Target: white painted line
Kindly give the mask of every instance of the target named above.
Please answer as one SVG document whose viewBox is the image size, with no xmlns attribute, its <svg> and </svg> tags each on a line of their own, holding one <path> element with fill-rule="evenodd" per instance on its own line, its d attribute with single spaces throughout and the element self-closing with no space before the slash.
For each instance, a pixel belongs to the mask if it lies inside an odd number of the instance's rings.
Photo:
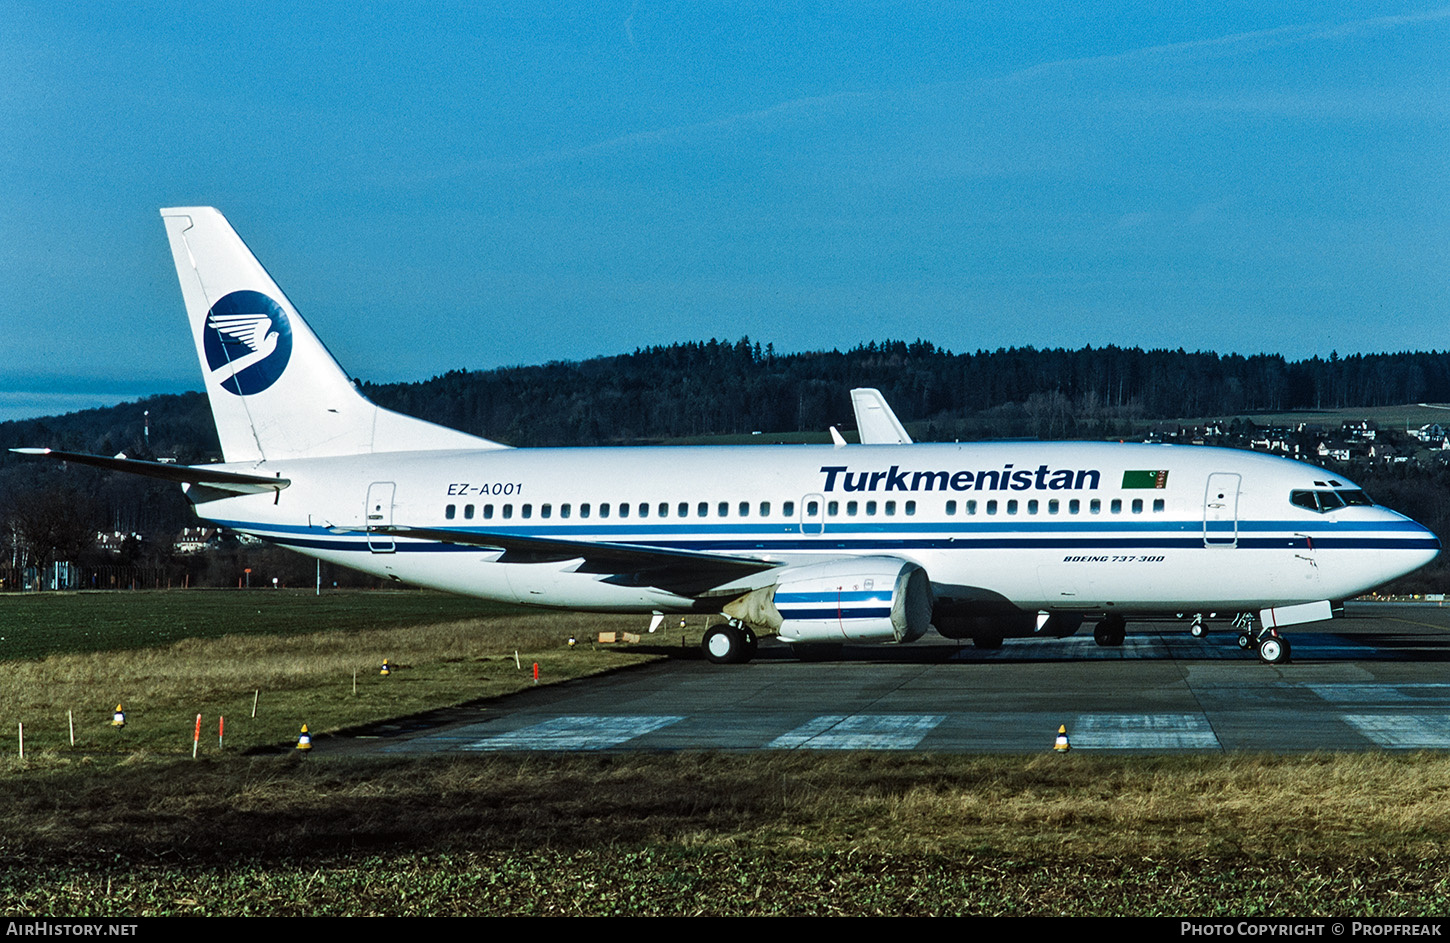
<svg viewBox="0 0 1450 943">
<path fill-rule="evenodd" d="M 945 719 L 945 715 L 892 714 L 888 715 L 822 715 L 768 743 L 766 749 L 909 750 L 915 748 L 925 736 Z"/>
<path fill-rule="evenodd" d="M 1398 749 L 1450 748 L 1450 714 L 1427 714 L 1413 715 L 1391 714 L 1352 714 L 1343 718 L 1365 736 L 1382 747 Z"/>
<path fill-rule="evenodd" d="M 1088 714 L 1080 716 L 1067 728 L 1071 747 L 1081 749 L 1218 749 L 1221 745 L 1204 715 L 1198 714 Z M 1051 745 L 1056 731 L 1045 732 L 1044 743 Z"/>
<path fill-rule="evenodd" d="M 506 733 L 476 741 L 463 747 L 468 750 L 493 751 L 533 750 L 546 751 L 569 751 L 606 749 L 683 720 L 683 716 L 665 715 L 613 715 L 609 716 L 564 716 Z"/>
<path fill-rule="evenodd" d="M 1395 684 L 1367 683 L 1312 683 L 1304 685 L 1327 702 L 1339 704 L 1450 703 L 1450 683 L 1417 683 Z"/>
</svg>

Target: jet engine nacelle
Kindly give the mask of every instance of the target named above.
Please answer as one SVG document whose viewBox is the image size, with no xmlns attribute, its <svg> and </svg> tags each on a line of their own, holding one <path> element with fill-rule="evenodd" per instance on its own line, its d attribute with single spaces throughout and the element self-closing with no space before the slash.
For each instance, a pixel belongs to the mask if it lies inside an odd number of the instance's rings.
<svg viewBox="0 0 1450 943">
<path fill-rule="evenodd" d="M 790 642 L 907 642 L 921 637 L 930 626 L 933 601 L 930 582 L 923 567 L 894 557 L 866 557 L 779 569 L 778 583 L 752 591 L 724 606 L 724 613 Z"/>
</svg>

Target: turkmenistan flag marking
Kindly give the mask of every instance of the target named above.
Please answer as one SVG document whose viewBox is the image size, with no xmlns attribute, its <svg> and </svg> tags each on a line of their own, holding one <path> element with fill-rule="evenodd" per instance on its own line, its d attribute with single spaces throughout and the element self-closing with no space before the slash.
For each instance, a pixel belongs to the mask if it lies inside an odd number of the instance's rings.
<svg viewBox="0 0 1450 943">
<path fill-rule="evenodd" d="M 1165 489 L 1169 470 L 1131 470 L 1123 473 L 1122 489 Z"/>
</svg>

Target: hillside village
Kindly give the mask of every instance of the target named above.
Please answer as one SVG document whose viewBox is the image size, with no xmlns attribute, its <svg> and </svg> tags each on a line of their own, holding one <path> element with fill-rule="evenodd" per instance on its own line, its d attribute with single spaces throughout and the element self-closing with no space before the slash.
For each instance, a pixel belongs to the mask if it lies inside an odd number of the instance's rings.
<svg viewBox="0 0 1450 943">
<path fill-rule="evenodd" d="M 1367 420 L 1344 421 L 1337 427 L 1304 422 L 1287 425 L 1260 426 L 1245 420 L 1237 419 L 1228 423 L 1216 422 L 1189 426 L 1158 424 L 1143 441 L 1153 443 L 1188 444 L 1248 449 L 1315 464 L 1334 464 L 1347 472 L 1356 467 L 1389 467 L 1409 465 L 1427 468 L 1443 466 L 1450 462 L 1450 430 L 1437 422 L 1407 429 L 1384 429 Z"/>
</svg>

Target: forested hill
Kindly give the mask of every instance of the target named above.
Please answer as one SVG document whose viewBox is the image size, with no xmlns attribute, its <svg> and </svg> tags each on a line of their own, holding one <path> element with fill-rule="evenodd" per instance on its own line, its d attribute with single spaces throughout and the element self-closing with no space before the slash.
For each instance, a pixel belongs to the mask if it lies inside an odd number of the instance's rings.
<svg viewBox="0 0 1450 943">
<path fill-rule="evenodd" d="M 1427 401 L 1450 402 L 1450 353 L 1370 354 L 1291 361 L 1276 355 L 1247 356 L 1115 347 L 1039 350 L 1023 347 L 956 355 L 926 342 L 889 341 L 848 350 L 781 355 L 749 340 L 690 342 L 584 361 L 447 374 L 416 383 L 363 385 L 374 402 L 398 411 L 518 446 L 615 444 L 720 434 L 822 432 L 832 423 L 848 430 L 853 423 L 848 390 L 858 386 L 876 386 L 921 439 L 1008 437 L 1092 437 L 1122 434 L 1132 420 L 1187 417 L 1224 417 L 1260 411 L 1378 406 Z M 147 452 L 143 428 L 150 412 L 150 453 L 195 462 L 215 457 L 216 441 L 204 396 L 185 393 L 43 419 L 0 423 L 0 447 L 47 446 L 107 454 Z"/>
<path fill-rule="evenodd" d="M 1291 362 L 1278 355 L 1245 356 L 1112 347 L 1075 350 L 1018 348 L 957 355 L 923 341 L 872 344 L 850 350 L 778 355 L 746 339 L 653 347 L 614 357 L 481 372 L 454 372 L 419 383 L 364 387 L 376 403 L 518 446 L 605 444 L 748 432 L 824 431 L 829 425 L 852 426 L 849 388 L 879 387 L 903 421 L 916 424 L 922 439 L 1016 436 L 1064 437 L 1117 435 L 1129 420 L 1186 417 L 1222 417 L 1259 411 L 1391 405 L 1425 401 L 1450 401 L 1450 353 L 1375 354 Z"/>
</svg>

